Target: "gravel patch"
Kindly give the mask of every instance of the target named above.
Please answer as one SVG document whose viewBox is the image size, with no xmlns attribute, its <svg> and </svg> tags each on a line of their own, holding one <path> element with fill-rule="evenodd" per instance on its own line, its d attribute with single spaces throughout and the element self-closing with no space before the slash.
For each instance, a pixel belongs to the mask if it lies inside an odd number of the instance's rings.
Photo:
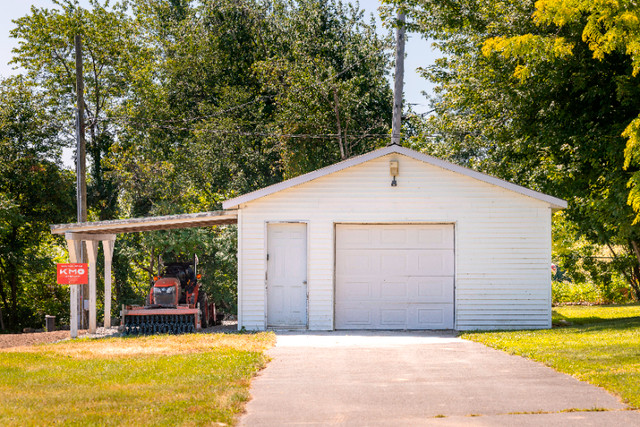
<svg viewBox="0 0 640 427">
<path fill-rule="evenodd" d="M 70 339 L 70 331 L 65 330 L 50 332 L 40 332 L 16 334 L 0 334 L 0 349 L 51 343 L 57 342 Z M 99 327 L 94 334 L 89 334 L 87 330 L 78 330 L 78 338 L 97 338 L 120 337 L 121 333 L 117 327 L 113 327 L 109 328 Z M 233 320 L 231 321 L 223 321 L 222 325 L 213 326 L 202 330 L 201 333 L 232 333 L 237 332 L 237 321 Z"/>
<path fill-rule="evenodd" d="M 43 344 L 56 342 L 70 338 L 70 332 L 67 330 L 59 330 L 61 331 L 28 333 L 16 334 L 0 334 L 0 349 L 5 348 Z M 79 336 L 86 334 L 87 330 L 78 331 Z"/>
</svg>

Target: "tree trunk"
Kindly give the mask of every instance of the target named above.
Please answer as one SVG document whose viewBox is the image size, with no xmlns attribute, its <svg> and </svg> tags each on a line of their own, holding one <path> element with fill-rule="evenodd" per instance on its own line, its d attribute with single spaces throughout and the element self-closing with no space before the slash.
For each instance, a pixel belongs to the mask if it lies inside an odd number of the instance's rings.
<svg viewBox="0 0 640 427">
<path fill-rule="evenodd" d="M 4 284 L 2 279 L 2 275 L 0 275 L 0 298 L 2 299 L 2 303 L 4 307 L 8 307 L 6 296 L 4 289 Z M 0 305 L 0 328 L 4 331 L 6 330 L 3 317 L 2 307 Z"/>
<path fill-rule="evenodd" d="M 156 260 L 154 248 L 150 248 L 150 263 L 149 268 L 150 278 L 152 286 L 154 282 L 153 278 L 155 274 L 155 260 Z M 158 265 L 158 268 L 160 268 L 160 265 Z"/>
<path fill-rule="evenodd" d="M 18 317 L 17 303 L 18 285 L 17 268 L 13 265 L 9 268 L 8 280 L 10 287 L 10 306 L 9 319 L 11 327 L 17 327 L 19 322 Z"/>
<path fill-rule="evenodd" d="M 640 300 L 640 248 L 635 240 L 631 240 L 631 244 L 633 248 L 634 253 L 636 257 L 637 262 L 633 269 L 633 280 L 630 281 L 630 284 L 633 290 L 636 300 Z"/>
</svg>

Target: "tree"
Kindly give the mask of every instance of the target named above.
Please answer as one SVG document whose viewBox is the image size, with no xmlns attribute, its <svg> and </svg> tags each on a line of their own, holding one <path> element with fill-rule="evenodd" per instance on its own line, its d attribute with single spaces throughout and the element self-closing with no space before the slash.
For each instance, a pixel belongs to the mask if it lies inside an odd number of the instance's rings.
<svg viewBox="0 0 640 427">
<path fill-rule="evenodd" d="M 59 134 L 62 144 L 71 145 L 75 102 L 75 87 L 73 37 L 81 33 L 85 49 L 85 75 L 89 165 L 88 194 L 89 219 L 175 214 L 219 209 L 223 200 L 363 152 L 381 143 L 379 135 L 387 133 L 392 98 L 385 76 L 388 59 L 373 26 L 363 22 L 362 13 L 335 0 L 272 0 L 145 0 L 125 1 L 89 0 L 90 8 L 81 8 L 78 0 L 55 0 L 53 9 L 33 8 L 28 15 L 17 20 L 12 35 L 19 40 L 13 61 L 26 70 L 24 80 L 42 97 L 53 122 L 66 131 Z M 195 247 L 202 259 L 214 259 L 221 268 L 211 275 L 222 288 L 229 290 L 235 285 L 233 257 L 221 256 L 219 248 L 234 249 L 233 233 L 222 229 L 208 229 L 195 232 L 157 234 L 152 236 L 128 235 L 118 239 L 114 255 L 115 290 L 119 302 L 132 302 L 147 290 L 149 271 L 153 270 L 156 257 L 173 240 L 182 242 L 180 248 Z M 234 306 L 233 293 L 225 291 L 218 298 L 232 311 Z M 13 218 L 13 200 L 1 201 L 7 208 L 3 218 Z"/>
<path fill-rule="evenodd" d="M 593 58 L 602 61 L 613 55 L 627 54 L 630 62 L 627 72 L 627 86 L 634 86 L 633 82 L 640 72 L 640 11 L 634 1 L 626 0 L 614 2 L 596 2 L 581 0 L 542 0 L 536 3 L 536 9 L 533 16 L 536 23 L 540 26 L 554 26 L 561 29 L 569 27 L 581 28 L 582 41 L 588 45 L 593 54 Z M 564 57 L 571 56 L 576 44 L 558 35 L 535 36 L 523 43 L 521 38 L 498 38 L 488 41 L 488 48 L 494 49 L 493 44 L 508 50 L 519 43 L 524 49 L 534 43 L 544 43 L 547 55 L 553 54 Z M 627 140 L 625 152 L 625 169 L 640 164 L 640 114 L 629 122 L 622 134 Z M 631 189 L 628 200 L 638 214 L 633 223 L 640 221 L 640 171 L 634 171 L 629 181 Z M 640 261 L 640 249 L 634 240 L 634 251 Z"/>
<path fill-rule="evenodd" d="M 415 19 L 412 23 L 425 34 L 437 39 L 439 48 L 448 56 L 425 70 L 425 76 L 438 83 L 437 96 L 433 103 L 437 114 L 428 120 L 426 131 L 438 135 L 435 139 L 416 137 L 413 143 L 425 150 L 449 157 L 453 160 L 535 189 L 569 200 L 567 218 L 578 226 L 579 234 L 590 241 L 610 248 L 620 272 L 626 276 L 636 295 L 640 296 L 640 258 L 636 254 L 640 231 L 634 223 L 634 212 L 625 204 L 628 194 L 627 184 L 634 170 L 623 170 L 625 140 L 621 134 L 637 116 L 640 109 L 640 81 L 633 74 L 633 61 L 623 53 L 613 50 L 594 59 L 591 41 L 583 39 L 583 29 L 588 18 L 579 13 L 579 20 L 561 26 L 532 18 L 536 10 L 533 2 L 467 1 L 454 3 L 410 2 Z"/>
<path fill-rule="evenodd" d="M 59 138 L 59 130 L 49 115 L 42 95 L 34 92 L 20 77 L 0 82 L 0 97 L 4 100 L 0 107 L 0 298 L 1 307 L 0 316 L 6 316 L 6 323 L 0 319 L 1 329 L 18 330 L 22 326 L 32 326 L 43 319 L 34 319 L 35 313 L 33 309 L 36 294 L 52 292 L 60 298 L 61 292 L 55 284 L 55 267 L 52 260 L 56 250 L 52 247 L 54 240 L 50 233 L 49 224 L 53 222 L 67 222 L 73 218 L 73 175 L 61 168 L 59 161 L 62 144 Z"/>
<path fill-rule="evenodd" d="M 370 150 L 385 143 L 391 120 L 392 94 L 386 78 L 390 63 L 388 53 L 390 40 L 377 37 L 375 23 L 365 23 L 363 12 L 353 5 L 327 1 L 275 2 L 271 27 L 278 29 L 271 43 L 270 57 L 254 65 L 266 91 L 274 95 L 275 107 L 272 129 L 282 157 L 285 175 L 289 177 L 310 171 Z"/>
<path fill-rule="evenodd" d="M 32 8 L 29 14 L 16 20 L 11 35 L 18 40 L 18 47 L 14 49 L 12 62 L 24 69 L 24 81 L 39 92 L 51 116 L 51 121 L 63 130 L 58 134 L 62 145 L 72 146 L 75 134 L 76 83 L 74 39 L 77 34 L 82 35 L 85 91 L 84 115 L 87 132 L 88 177 L 87 182 L 88 216 L 90 220 L 107 220 L 119 216 L 119 211 L 117 182 L 110 173 L 109 164 L 105 161 L 119 132 L 117 124 L 107 119 L 120 111 L 121 106 L 131 95 L 131 88 L 141 76 L 146 76 L 151 47 L 144 44 L 131 15 L 128 1 L 89 0 L 89 8 L 81 8 L 79 0 L 52 0 L 55 6 L 51 8 Z M 130 294 L 130 278 L 134 276 L 128 265 L 129 260 L 122 254 L 120 245 L 116 245 L 114 256 L 114 268 L 116 293 L 120 296 Z"/>
<path fill-rule="evenodd" d="M 363 23 L 362 11 L 332 1 L 272 2 L 251 0 L 211 2 L 186 1 L 174 3 L 146 0 L 136 9 L 148 29 L 144 31 L 156 48 L 155 80 L 144 88 L 145 97 L 136 96 L 128 106 L 129 123 L 114 149 L 113 166 L 122 177 L 134 172 L 148 178 L 136 183 L 158 181 L 158 170 L 183 182 L 183 188 L 198 188 L 186 193 L 213 208 L 230 195 L 246 192 L 369 150 L 380 143 L 380 135 L 386 133 L 390 116 L 391 94 L 385 75 L 389 59 L 383 50 L 386 44 L 375 35 L 375 26 Z M 166 199 L 160 187 L 154 200 Z"/>
<path fill-rule="evenodd" d="M 71 145 L 75 128 L 76 84 L 74 39 L 77 34 L 82 35 L 85 90 L 84 114 L 86 118 L 87 136 L 87 153 L 91 160 L 90 169 L 91 178 L 88 182 L 88 206 L 90 213 L 100 219 L 112 219 L 117 211 L 117 189 L 112 181 L 106 177 L 103 159 L 108 153 L 115 136 L 113 126 L 106 120 L 127 97 L 129 89 L 139 70 L 147 65 L 146 59 L 147 49 L 139 42 L 137 31 L 130 16 L 127 1 L 117 2 L 111 6 L 108 0 L 89 0 L 90 9 L 81 8 L 78 0 L 52 0 L 57 7 L 52 9 L 32 7 L 30 14 L 14 21 L 16 26 L 11 32 L 11 36 L 19 40 L 18 47 L 13 50 L 14 56 L 11 62 L 25 69 L 25 78 L 33 85 L 43 91 L 47 103 L 56 115 L 56 120 L 68 128 L 67 144 Z"/>
<path fill-rule="evenodd" d="M 123 190 L 121 197 L 123 211 L 132 216 L 189 212 L 219 209 L 222 200 L 239 193 L 245 193 L 367 150 L 377 143 L 377 135 L 386 132 L 385 122 L 390 115 L 391 95 L 385 77 L 387 58 L 372 26 L 362 23 L 362 13 L 334 2 L 305 1 L 294 3 L 286 1 L 267 2 L 251 0 L 210 2 L 145 0 L 134 4 L 135 17 L 147 44 L 154 46 L 153 77 L 141 78 L 124 106 L 120 137 L 113 145 L 108 160 L 114 179 Z M 162 250 L 162 239 L 145 239 L 139 241 L 141 253 L 145 254 L 144 270 L 152 269 L 152 254 Z M 217 240 L 216 246 L 234 248 L 233 242 Z M 210 237 L 231 236 L 219 230 L 210 230 Z M 355 139 L 366 133 L 375 134 L 374 138 Z M 274 77 L 285 75 L 286 85 Z M 225 266 L 224 283 L 231 276 Z M 311 91 L 304 87 L 312 83 Z"/>
<path fill-rule="evenodd" d="M 251 70 L 253 62 L 264 56 L 265 47 L 260 34 L 265 31 L 264 6 L 252 1 L 197 2 L 193 1 L 167 2 L 155 0 L 145 0 L 135 4 L 136 21 L 142 29 L 147 44 L 154 47 L 153 68 L 148 68 L 149 77 L 138 79 L 145 84 L 135 86 L 123 110 L 121 136 L 113 147 L 109 160 L 115 180 L 128 186 L 123 199 L 127 211 L 134 215 L 165 214 L 217 209 L 229 192 L 243 192 L 278 181 L 277 156 L 265 141 L 263 127 L 268 115 L 260 87 Z"/>
</svg>

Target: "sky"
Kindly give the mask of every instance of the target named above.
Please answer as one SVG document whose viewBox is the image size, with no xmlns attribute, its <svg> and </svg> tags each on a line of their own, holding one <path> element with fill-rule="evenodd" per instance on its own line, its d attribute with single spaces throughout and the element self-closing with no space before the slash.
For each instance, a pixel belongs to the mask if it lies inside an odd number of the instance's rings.
<svg viewBox="0 0 640 427">
<path fill-rule="evenodd" d="M 431 43 L 418 35 L 409 33 L 405 47 L 406 58 L 405 63 L 405 102 L 411 105 L 414 111 L 418 113 L 426 113 L 429 108 L 423 92 L 431 94 L 433 86 L 419 75 L 416 70 L 419 67 L 429 65 L 435 61 L 437 54 L 431 47 Z M 0 76 L 7 77 L 20 71 L 14 69 L 15 65 L 8 64 L 11 58 L 11 50 L 17 46 L 17 40 L 10 37 L 10 30 L 14 28 L 13 20 L 28 14 L 32 6 L 39 7 L 55 7 L 51 0 L 0 0 L 0 47 Z M 380 0 L 360 0 L 360 7 L 365 10 L 367 19 L 372 12 L 376 18 L 377 24 L 381 28 L 379 15 L 377 10 L 380 5 Z M 81 0 L 81 4 L 87 4 L 87 0 Z M 69 159 L 65 159 L 65 164 L 69 162 Z"/>
</svg>

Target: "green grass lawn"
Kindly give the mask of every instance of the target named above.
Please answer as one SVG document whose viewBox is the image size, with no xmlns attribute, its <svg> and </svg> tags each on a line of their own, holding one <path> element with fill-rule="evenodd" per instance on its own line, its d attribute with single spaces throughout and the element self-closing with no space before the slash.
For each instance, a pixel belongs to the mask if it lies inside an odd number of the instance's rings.
<svg viewBox="0 0 640 427">
<path fill-rule="evenodd" d="M 630 405 L 640 409 L 640 305 L 628 305 L 626 306 L 570 306 L 553 308 L 553 322 L 567 325 L 547 330 L 520 331 L 478 332 L 463 333 L 460 337 L 482 343 L 495 348 L 536 360 L 559 371 L 604 388 L 611 392 L 620 396 Z"/>
<path fill-rule="evenodd" d="M 139 425 L 199 425 L 232 424 L 248 399 L 250 378 L 265 365 L 268 359 L 262 352 L 274 344 L 275 338 L 272 333 L 253 334 L 192 334 L 177 336 L 160 336 L 95 340 L 76 340 L 55 344 L 9 349 L 0 352 L 0 425 Z"/>
</svg>

